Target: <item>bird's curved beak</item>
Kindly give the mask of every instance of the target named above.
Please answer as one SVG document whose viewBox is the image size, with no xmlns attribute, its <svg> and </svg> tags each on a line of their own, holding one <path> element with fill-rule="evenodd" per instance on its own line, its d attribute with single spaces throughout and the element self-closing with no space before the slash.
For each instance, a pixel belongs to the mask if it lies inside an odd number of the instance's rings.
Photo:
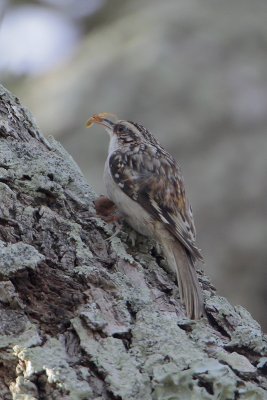
<svg viewBox="0 0 267 400">
<path fill-rule="evenodd" d="M 99 124 L 103 126 L 107 129 L 112 131 L 115 124 L 115 123 L 105 117 L 108 116 L 114 116 L 113 114 L 107 113 L 99 113 L 101 114 L 96 114 L 94 115 L 87 121 L 86 126 L 87 128 L 91 128 L 94 124 Z"/>
</svg>

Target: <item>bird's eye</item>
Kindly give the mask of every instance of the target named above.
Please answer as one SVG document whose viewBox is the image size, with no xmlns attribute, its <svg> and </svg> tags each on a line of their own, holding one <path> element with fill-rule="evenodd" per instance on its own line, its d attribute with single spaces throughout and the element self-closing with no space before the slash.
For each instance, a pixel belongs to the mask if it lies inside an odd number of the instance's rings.
<svg viewBox="0 0 267 400">
<path fill-rule="evenodd" d="M 117 134 L 123 133 L 125 131 L 125 127 L 123 125 L 119 124 L 118 124 L 115 129 Z"/>
</svg>

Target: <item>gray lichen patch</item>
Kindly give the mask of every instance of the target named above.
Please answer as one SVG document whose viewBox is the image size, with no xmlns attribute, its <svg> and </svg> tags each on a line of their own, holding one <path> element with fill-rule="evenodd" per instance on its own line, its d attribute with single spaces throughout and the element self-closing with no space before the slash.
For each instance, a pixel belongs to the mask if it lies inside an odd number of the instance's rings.
<svg viewBox="0 0 267 400">
<path fill-rule="evenodd" d="M 34 383 L 27 379 L 26 379 L 22 376 L 17 376 L 16 381 L 11 383 L 10 386 L 10 390 L 12 394 L 12 399 L 15 400 L 38 400 L 39 394 L 38 396 L 38 391 L 37 387 Z"/>
<path fill-rule="evenodd" d="M 117 255 L 126 261 L 131 262 L 129 263 L 134 263 L 134 259 L 127 251 L 121 239 L 116 235 L 115 236 L 111 225 L 106 223 L 106 222 L 99 218 L 95 217 L 93 220 L 97 227 L 102 228 L 107 235 L 107 239 L 106 240 L 110 243 L 112 248 Z"/>
<path fill-rule="evenodd" d="M 134 261 L 133 257 L 129 254 L 125 248 L 125 246 L 121 245 L 121 240 L 117 237 L 113 237 L 110 241 L 112 248 L 116 253 L 120 257 L 126 261 L 131 262 L 129 263 L 134 263 Z"/>
<path fill-rule="evenodd" d="M 63 176 L 69 176 L 68 185 L 68 189 L 76 198 L 78 202 L 82 202 L 90 208 L 90 212 L 94 212 L 92 205 L 93 201 L 97 198 L 97 196 L 92 187 L 86 181 L 78 165 L 74 160 L 70 154 L 63 148 L 63 146 L 52 137 L 48 138 L 55 152 L 59 155 L 60 159 L 64 159 L 63 172 Z"/>
<path fill-rule="evenodd" d="M 12 210 L 14 210 L 16 199 L 16 194 L 7 184 L 0 182 L 0 189 L 1 207 L 0 212 L 1 218 L 8 220 L 10 217 L 11 219 Z"/>
<path fill-rule="evenodd" d="M 206 320 L 202 320 L 195 324 L 191 324 L 189 328 L 190 328 L 190 334 L 189 332 L 190 339 L 197 343 L 200 347 L 206 350 L 208 354 L 213 354 L 214 349 L 224 347 L 229 341 L 229 337 L 225 336 L 221 333 L 212 328 L 212 326 L 206 324 Z M 181 323 L 178 325 L 187 329 L 187 326 L 185 326 Z"/>
<path fill-rule="evenodd" d="M 119 259 L 116 268 L 116 273 L 113 278 L 117 286 L 120 287 L 121 294 L 126 301 L 131 305 L 133 312 L 137 312 L 138 311 L 147 305 L 153 303 L 153 294 L 149 287 L 148 283 L 146 281 L 146 276 L 144 271 L 138 263 L 133 264 Z"/>
<path fill-rule="evenodd" d="M 15 346 L 19 345 L 25 347 L 25 348 L 41 344 L 41 339 L 36 326 L 29 321 L 25 315 L 20 312 L 12 310 L 1 310 L 0 313 L 1 322 L 0 325 L 0 349 L 8 348 L 11 350 Z"/>
<path fill-rule="evenodd" d="M 142 399 L 147 400 L 151 400 L 151 388 L 150 388 L 148 375 L 140 372 L 135 358 L 125 348 L 122 341 L 120 339 L 109 337 L 97 340 L 91 335 L 89 335 L 87 330 L 83 326 L 80 320 L 78 318 L 72 321 L 73 326 L 79 337 L 81 346 L 95 366 L 105 378 L 104 379 L 108 389 L 110 391 L 115 395 L 123 399 L 136 400 Z"/>
<path fill-rule="evenodd" d="M 247 374 L 247 375 L 251 374 L 255 374 L 256 370 L 256 369 L 245 356 L 241 355 L 236 352 L 228 353 L 226 351 L 222 351 L 216 354 L 216 355 L 218 359 L 219 360 L 226 363 L 235 371 L 242 374 Z"/>
<path fill-rule="evenodd" d="M 23 373 L 24 379 L 33 380 L 36 374 L 46 374 L 48 384 L 55 385 L 62 394 L 67 394 L 70 399 L 88 399 L 92 398 L 92 392 L 90 387 L 86 381 L 80 381 L 77 376 L 74 369 L 68 364 L 65 346 L 58 340 L 54 338 L 50 338 L 44 345 L 26 349 L 21 346 L 16 346 L 15 351 L 19 360 L 23 361 L 24 368 Z"/>
<path fill-rule="evenodd" d="M 111 336 L 117 334 L 121 335 L 130 331 L 131 323 L 131 317 L 124 300 L 112 293 L 108 293 L 99 288 L 96 288 L 90 291 L 93 301 L 87 304 L 81 312 L 80 315 L 82 319 L 89 328 L 94 331 L 101 331 L 108 336 Z"/>
<path fill-rule="evenodd" d="M 1 104 L 0 127 L 2 134 L 0 142 L 0 161 L 1 165 L 4 169 L 2 173 L 5 177 L 4 181 L 11 187 L 25 195 L 31 196 L 33 200 L 37 198 L 44 199 L 48 196 L 61 199 L 71 198 L 73 201 L 77 201 L 80 205 L 87 208 L 89 212 L 94 213 L 92 205 L 93 201 L 96 197 L 89 185 L 85 181 L 79 168 L 65 150 L 54 140 L 50 138 L 50 142 L 42 136 L 28 111 L 27 111 L 19 104 L 18 100 L 2 87 L 0 92 L 4 93 L 0 97 Z"/>
<path fill-rule="evenodd" d="M 22 107 L 17 98 L 13 96 L 10 92 L 1 85 L 0 86 L 1 108 L 0 128 L 4 130 L 7 136 L 27 142 L 31 139 L 35 139 L 46 146 L 48 148 L 50 148 L 50 145 L 40 132 L 34 121 L 34 119 L 29 111 Z"/>
<path fill-rule="evenodd" d="M 30 195 L 34 198 L 45 198 L 45 196 L 61 200 L 70 197 L 73 201 L 77 201 L 80 205 L 89 209 L 93 212 L 91 205 L 94 197 L 90 191 L 89 185 L 85 182 L 79 186 L 82 181 L 82 177 L 78 170 L 75 169 L 73 164 L 71 170 L 71 164 L 62 162 L 62 155 L 57 151 L 46 152 L 43 148 L 35 144 L 35 146 L 31 143 L 13 143 L 9 145 L 13 155 L 13 159 L 10 164 L 9 171 L 14 173 L 14 183 L 15 187 L 24 193 Z"/>
<path fill-rule="evenodd" d="M 81 237 L 82 231 L 81 226 L 75 223 L 70 223 L 69 221 L 69 227 L 70 229 L 68 234 L 69 238 L 69 240 L 75 243 L 76 253 L 76 263 L 79 265 L 91 265 L 94 258 L 94 257 L 88 246 L 82 241 Z"/>
<path fill-rule="evenodd" d="M 12 281 L 1 281 L 0 284 L 0 297 L 2 305 L 8 307 L 13 310 L 22 310 L 24 309 L 24 305 L 17 293 L 14 286 L 11 282 Z"/>
<path fill-rule="evenodd" d="M 81 237 L 82 231 L 82 227 L 78 224 L 64 218 L 53 211 L 49 207 L 43 206 L 39 208 L 39 222 L 41 222 L 42 226 L 47 232 L 51 234 L 53 230 L 57 231 L 59 226 L 59 231 L 58 238 L 64 237 L 65 252 L 69 252 L 71 248 L 75 249 L 76 265 L 90 264 L 92 263 L 93 255 L 88 246 L 82 241 Z M 48 248 L 48 242 L 47 245 Z"/>
<path fill-rule="evenodd" d="M 186 400 L 193 399 L 210 400 L 218 397 L 222 400 L 234 399 L 234 395 L 236 388 L 236 384 L 234 376 L 227 366 L 220 364 L 215 360 L 204 359 L 206 360 L 204 362 L 200 361 L 195 364 L 194 368 L 189 368 L 179 372 L 177 371 L 177 367 L 172 363 L 167 364 L 161 369 L 156 371 L 154 382 L 155 390 L 153 400 L 173 399 L 182 400 L 182 399 Z M 220 386 L 220 379 L 222 379 L 222 383 Z"/>
<path fill-rule="evenodd" d="M 155 392 L 154 390 L 153 400 L 177 399 L 178 400 L 189 400 L 193 399 L 200 400 L 210 400 L 214 399 L 227 400 L 236 398 L 250 400 L 265 400 L 265 392 L 253 384 L 242 382 L 238 379 L 228 366 L 222 364 L 215 359 L 204 359 L 206 360 L 196 362 L 193 367 L 177 372 L 177 368 L 174 363 L 167 364 L 159 371 L 155 375 L 154 382 Z"/>
<path fill-rule="evenodd" d="M 263 333 L 259 325 L 251 316 L 249 312 L 240 306 L 233 307 L 225 298 L 217 296 L 212 296 L 206 303 L 208 309 L 215 319 L 217 323 L 225 332 L 230 338 L 229 342 L 227 343 L 226 347 L 230 349 L 249 349 L 258 354 L 265 355 L 267 351 L 267 337 Z"/>
<path fill-rule="evenodd" d="M 11 277 L 17 272 L 26 268 L 35 269 L 39 263 L 46 258 L 36 250 L 33 246 L 20 242 L 13 244 L 7 245 L 2 241 L 0 241 L 0 277 L 3 279 Z"/>
<path fill-rule="evenodd" d="M 150 306 L 145 309 L 137 313 L 135 326 L 132 330 L 132 346 L 131 351 L 135 353 L 143 369 L 153 376 L 153 371 L 163 369 L 165 364 L 171 362 L 175 364 L 177 371 L 185 369 L 197 361 L 207 357 L 199 347 L 191 341 L 185 331 L 178 327 L 176 316 L 174 313 L 152 310 Z"/>
</svg>

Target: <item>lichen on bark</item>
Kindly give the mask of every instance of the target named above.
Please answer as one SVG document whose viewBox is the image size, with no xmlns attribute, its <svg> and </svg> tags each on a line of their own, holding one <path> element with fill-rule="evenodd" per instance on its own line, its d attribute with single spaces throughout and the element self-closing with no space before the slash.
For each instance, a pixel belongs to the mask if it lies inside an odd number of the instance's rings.
<svg viewBox="0 0 267 400">
<path fill-rule="evenodd" d="M 197 321 L 186 320 L 174 279 L 163 267 L 164 262 L 154 249 L 154 244 L 139 236 L 134 247 L 127 238 L 127 230 L 108 240 L 114 229 L 96 215 L 94 205 L 96 195 L 87 183 L 77 165 L 54 138 L 44 139 L 30 115 L 4 87 L 0 88 L 0 295 L 0 347 L 1 351 L 0 376 L 0 399 L 120 399 L 124 400 L 211 399 L 265 399 L 267 395 L 266 365 L 267 341 L 256 321 L 241 306 L 233 307 L 226 299 L 217 296 L 207 277 L 200 271 L 199 276 L 205 295 L 207 318 Z"/>
</svg>

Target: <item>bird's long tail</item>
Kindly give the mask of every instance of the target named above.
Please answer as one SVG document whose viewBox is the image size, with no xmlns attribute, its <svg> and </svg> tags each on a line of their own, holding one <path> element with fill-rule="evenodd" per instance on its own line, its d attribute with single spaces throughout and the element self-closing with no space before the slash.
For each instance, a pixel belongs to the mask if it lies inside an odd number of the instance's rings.
<svg viewBox="0 0 267 400">
<path fill-rule="evenodd" d="M 194 264 L 189 255 L 186 251 L 183 245 L 177 240 L 173 241 L 169 241 L 163 244 L 163 250 L 168 263 L 172 270 L 176 272 L 177 276 L 178 285 L 180 293 L 181 298 L 185 305 L 187 316 L 192 319 L 199 319 L 204 313 L 204 305 L 202 291 L 199 284 Z"/>
</svg>

